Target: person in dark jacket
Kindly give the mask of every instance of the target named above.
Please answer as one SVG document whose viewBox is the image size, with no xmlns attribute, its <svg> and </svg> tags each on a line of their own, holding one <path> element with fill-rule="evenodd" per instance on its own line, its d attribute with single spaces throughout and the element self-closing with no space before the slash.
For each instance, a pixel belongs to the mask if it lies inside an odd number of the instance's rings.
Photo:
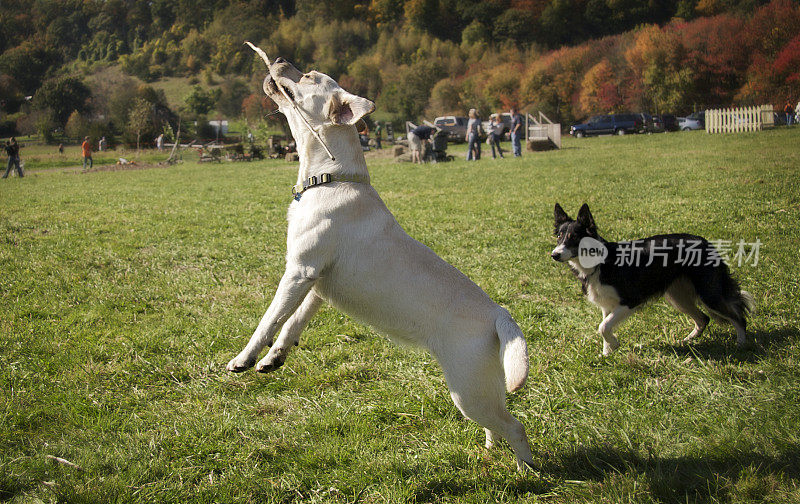
<svg viewBox="0 0 800 504">
<path fill-rule="evenodd" d="M 787 100 L 784 110 L 786 123 L 788 125 L 792 125 L 794 117 L 794 108 L 791 103 L 791 102 Z"/>
<path fill-rule="evenodd" d="M 408 132 L 408 139 L 412 157 L 412 163 L 423 163 L 423 158 L 422 151 L 425 147 L 425 144 L 430 141 L 432 133 L 435 133 L 435 129 L 426 125 L 421 125 Z"/>
<path fill-rule="evenodd" d="M 19 146 L 13 136 L 5 145 L 5 149 L 8 156 L 8 161 L 6 173 L 1 177 L 5 179 L 11 173 L 12 167 L 15 167 L 19 177 L 23 177 L 24 175 L 20 161 Z"/>
</svg>

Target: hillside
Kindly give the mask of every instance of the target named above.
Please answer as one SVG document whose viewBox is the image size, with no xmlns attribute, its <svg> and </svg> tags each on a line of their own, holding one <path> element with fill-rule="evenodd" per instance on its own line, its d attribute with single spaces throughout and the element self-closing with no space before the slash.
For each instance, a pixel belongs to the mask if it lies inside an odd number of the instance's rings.
<svg viewBox="0 0 800 504">
<path fill-rule="evenodd" d="M 483 114 L 514 104 L 541 110 L 565 124 L 593 113 L 625 110 L 682 113 L 708 107 L 772 102 L 777 107 L 800 96 L 800 3 L 790 0 L 652 0 L 645 2 L 629 0 L 445 0 L 299 1 L 155 0 L 151 2 L 80 0 L 23 2 L 6 1 L 0 15 L 0 134 L 64 128 L 75 111 L 75 131 L 91 129 L 91 124 L 105 117 L 103 127 L 124 136 L 135 99 L 144 100 L 155 111 L 151 129 L 155 132 L 182 116 L 191 123 L 211 113 L 227 116 L 244 115 L 250 123 L 259 123 L 270 108 L 258 91 L 264 67 L 241 42 L 254 40 L 270 54 L 284 56 L 303 68 L 313 68 L 334 76 L 346 88 L 375 100 L 386 118 L 399 121 L 478 108 Z M 101 77 L 112 70 L 115 81 Z"/>
</svg>

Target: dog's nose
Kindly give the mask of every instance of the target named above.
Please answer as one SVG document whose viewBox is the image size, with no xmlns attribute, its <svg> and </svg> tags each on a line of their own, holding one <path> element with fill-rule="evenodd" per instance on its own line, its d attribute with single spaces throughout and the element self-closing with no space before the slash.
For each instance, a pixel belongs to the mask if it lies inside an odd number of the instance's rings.
<svg viewBox="0 0 800 504">
<path fill-rule="evenodd" d="M 277 57 L 274 61 L 276 63 L 285 63 L 286 61 L 285 59 L 281 57 Z"/>
<path fill-rule="evenodd" d="M 555 251 L 551 253 L 551 256 L 554 260 L 559 261 L 561 256 L 562 255 L 558 252 L 555 252 Z"/>
</svg>

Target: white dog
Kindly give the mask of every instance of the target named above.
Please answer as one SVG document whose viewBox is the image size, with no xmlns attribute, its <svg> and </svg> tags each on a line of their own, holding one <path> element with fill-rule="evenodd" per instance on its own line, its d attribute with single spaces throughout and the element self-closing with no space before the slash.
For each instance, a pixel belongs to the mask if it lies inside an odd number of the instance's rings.
<svg viewBox="0 0 800 504">
<path fill-rule="evenodd" d="M 300 334 L 323 300 L 397 340 L 423 346 L 435 356 L 443 370 L 453 401 L 464 415 L 485 427 L 487 449 L 499 437 L 506 439 L 514 451 L 520 470 L 534 461 L 523 426 L 506 410 L 504 390 L 515 391 L 523 385 L 528 373 L 527 347 L 523 334 L 506 309 L 497 305 L 473 282 L 426 247 L 406 234 L 369 182 L 369 174 L 354 124 L 375 109 L 373 102 L 346 92 L 330 77 L 316 71 L 304 74 L 279 57 L 271 66 L 262 88 L 287 118 L 299 152 L 300 164 L 295 199 L 289 206 L 286 269 L 273 300 L 246 347 L 227 366 L 228 371 L 241 372 L 253 366 L 264 346 L 272 347 L 256 368 L 259 372 L 270 372 L 282 366 L 291 348 L 299 343 Z"/>
</svg>

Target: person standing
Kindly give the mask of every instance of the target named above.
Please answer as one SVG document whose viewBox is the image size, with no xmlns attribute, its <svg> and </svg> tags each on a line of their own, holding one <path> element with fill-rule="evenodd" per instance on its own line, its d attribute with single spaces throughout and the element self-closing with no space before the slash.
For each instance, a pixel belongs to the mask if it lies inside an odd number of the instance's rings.
<svg viewBox="0 0 800 504">
<path fill-rule="evenodd" d="M 516 108 L 512 107 L 510 110 L 511 118 L 511 134 L 510 132 L 513 153 L 515 157 L 521 157 L 521 146 L 522 124 L 522 117 L 517 112 Z"/>
<path fill-rule="evenodd" d="M 468 143 L 468 150 L 466 159 L 467 161 L 480 159 L 481 150 L 480 141 L 481 123 L 475 108 L 469 110 L 469 120 L 467 125 L 466 140 Z"/>
<path fill-rule="evenodd" d="M 423 145 L 428 142 L 434 129 L 432 127 L 425 125 L 420 125 L 408 132 L 409 147 L 411 151 L 411 163 L 423 163 L 421 152 Z"/>
<path fill-rule="evenodd" d="M 787 125 L 792 125 L 792 121 L 794 112 L 794 108 L 788 99 L 785 105 L 784 110 L 786 122 Z"/>
<path fill-rule="evenodd" d="M 103 136 L 100 140 L 98 146 L 98 151 L 101 152 L 107 150 L 107 142 L 105 136 Z"/>
<path fill-rule="evenodd" d="M 20 161 L 19 146 L 14 137 L 11 137 L 9 141 L 5 145 L 5 149 L 8 156 L 8 160 L 7 169 L 2 177 L 4 180 L 11 173 L 12 167 L 16 169 L 17 173 L 20 178 L 24 177 L 23 170 Z"/>
<path fill-rule="evenodd" d="M 162 133 L 157 136 L 155 140 L 156 146 L 158 151 L 163 151 L 164 147 L 164 137 L 163 133 Z"/>
<path fill-rule="evenodd" d="M 500 158 L 504 158 L 502 149 L 500 145 L 500 139 L 503 133 L 504 126 L 503 122 L 499 120 L 498 114 L 492 114 L 490 117 L 490 123 L 487 142 L 491 146 L 492 152 L 492 157 L 496 158 L 499 153 Z"/>
<path fill-rule="evenodd" d="M 83 166 L 83 170 L 87 170 L 86 169 L 87 160 L 89 165 L 90 170 L 93 166 L 92 151 L 92 147 L 88 136 L 86 136 L 82 145 Z"/>
<path fill-rule="evenodd" d="M 382 149 L 381 140 L 382 142 L 382 125 L 380 121 L 378 121 L 377 120 L 375 129 L 376 147 L 378 150 Z"/>
<path fill-rule="evenodd" d="M 366 121 L 361 121 L 362 128 L 358 132 L 361 145 L 363 150 L 369 150 L 369 130 Z"/>
</svg>

